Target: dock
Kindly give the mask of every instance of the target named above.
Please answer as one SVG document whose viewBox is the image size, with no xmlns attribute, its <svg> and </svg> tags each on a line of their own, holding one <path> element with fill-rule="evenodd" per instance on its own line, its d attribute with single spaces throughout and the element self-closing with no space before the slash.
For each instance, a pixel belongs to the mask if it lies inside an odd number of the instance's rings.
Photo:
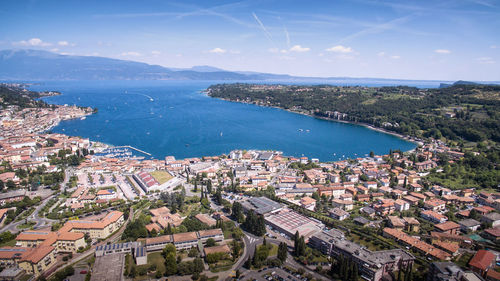
<svg viewBox="0 0 500 281">
<path fill-rule="evenodd" d="M 114 147 L 117 148 L 128 148 L 147 155 L 150 156 L 151 156 L 153 155 L 149 153 L 134 147 L 127 145 L 128 146 L 124 146 Z"/>
</svg>

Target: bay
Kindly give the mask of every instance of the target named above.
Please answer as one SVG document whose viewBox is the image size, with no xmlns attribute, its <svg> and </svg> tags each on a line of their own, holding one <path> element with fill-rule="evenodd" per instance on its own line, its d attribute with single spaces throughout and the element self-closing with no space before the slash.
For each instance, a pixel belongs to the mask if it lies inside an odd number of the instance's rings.
<svg viewBox="0 0 500 281">
<path fill-rule="evenodd" d="M 61 122 L 52 132 L 88 138 L 92 140 L 114 145 L 130 145 L 152 154 L 154 158 L 160 159 L 173 154 L 177 159 L 226 154 L 235 149 L 255 149 L 283 151 L 285 155 L 304 156 L 318 158 L 322 161 L 333 161 L 345 158 L 354 158 L 363 156 L 372 151 L 378 154 L 386 154 L 391 149 L 411 150 L 416 145 L 392 135 L 372 130 L 362 126 L 323 120 L 289 112 L 279 109 L 225 101 L 209 97 L 200 92 L 218 81 L 49 81 L 30 87 L 34 90 L 51 90 L 60 91 L 62 95 L 43 99 L 49 103 L 97 107 L 99 111 L 83 120 L 77 119 Z"/>
</svg>

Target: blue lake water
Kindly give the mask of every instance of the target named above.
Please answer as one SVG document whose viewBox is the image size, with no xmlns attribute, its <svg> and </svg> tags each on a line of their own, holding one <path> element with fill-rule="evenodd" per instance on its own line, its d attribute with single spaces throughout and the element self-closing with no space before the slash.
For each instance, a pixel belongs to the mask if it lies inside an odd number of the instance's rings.
<svg viewBox="0 0 500 281">
<path fill-rule="evenodd" d="M 177 159 L 225 154 L 235 149 L 258 149 L 283 151 L 285 155 L 315 157 L 323 161 L 332 161 L 344 157 L 361 157 L 373 150 L 376 154 L 386 154 L 391 149 L 411 150 L 414 144 L 390 135 L 371 130 L 361 126 L 328 121 L 292 113 L 283 110 L 225 101 L 209 97 L 200 92 L 215 82 L 205 81 L 48 81 L 41 85 L 31 86 L 32 90 L 55 90 L 64 93 L 59 96 L 44 98 L 49 103 L 97 107 L 98 113 L 83 119 L 64 121 L 51 131 L 58 133 L 89 138 L 93 140 L 115 145 L 130 145 L 150 153 L 156 158 L 160 159 L 173 154 Z"/>
</svg>

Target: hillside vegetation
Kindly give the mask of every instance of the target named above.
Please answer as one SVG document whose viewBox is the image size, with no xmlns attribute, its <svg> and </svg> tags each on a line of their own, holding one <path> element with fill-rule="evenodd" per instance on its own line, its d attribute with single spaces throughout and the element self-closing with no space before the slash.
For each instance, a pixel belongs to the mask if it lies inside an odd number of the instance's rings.
<svg viewBox="0 0 500 281">
<path fill-rule="evenodd" d="M 305 86 L 242 84 L 217 84 L 209 87 L 207 91 L 210 96 L 235 101 L 253 103 L 268 106 L 274 106 L 297 112 L 309 114 L 315 116 L 369 124 L 402 134 L 420 137 L 446 138 L 447 140 L 478 142 L 489 140 L 500 143 L 500 86 L 482 85 L 455 85 L 451 87 L 436 89 L 422 89 L 404 86 L 394 87 L 368 87 L 350 86 L 346 87 L 325 85 Z"/>
</svg>

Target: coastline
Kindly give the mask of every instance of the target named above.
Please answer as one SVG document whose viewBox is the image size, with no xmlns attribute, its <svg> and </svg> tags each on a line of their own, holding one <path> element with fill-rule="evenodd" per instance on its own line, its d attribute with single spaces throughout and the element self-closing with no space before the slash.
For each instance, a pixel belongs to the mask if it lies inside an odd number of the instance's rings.
<svg viewBox="0 0 500 281">
<path fill-rule="evenodd" d="M 291 113 L 298 114 L 310 117 L 327 121 L 335 122 L 360 126 L 382 133 L 391 135 L 414 144 L 418 147 L 418 145 L 424 140 L 417 139 L 408 135 L 401 134 L 382 128 L 376 127 L 370 124 L 366 123 L 350 121 L 334 119 L 326 117 L 322 117 L 299 111 L 295 111 L 290 109 L 286 109 L 276 106 L 271 106 L 261 105 L 257 103 L 252 102 L 236 101 L 228 99 L 216 97 L 211 96 L 205 92 L 209 97 L 218 99 L 230 102 L 246 104 L 254 105 L 262 107 L 266 107 L 273 108 L 286 111 Z M 410 152 L 415 150 L 415 148 L 410 150 L 404 152 Z"/>
</svg>

